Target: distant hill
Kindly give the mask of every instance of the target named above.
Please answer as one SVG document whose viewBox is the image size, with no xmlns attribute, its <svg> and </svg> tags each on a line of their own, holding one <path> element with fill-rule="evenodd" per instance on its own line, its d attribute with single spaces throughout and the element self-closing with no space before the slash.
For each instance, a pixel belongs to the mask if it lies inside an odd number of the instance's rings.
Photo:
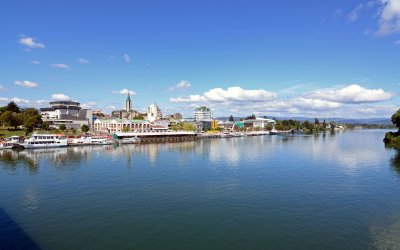
<svg viewBox="0 0 400 250">
<path fill-rule="evenodd" d="M 388 118 L 370 118 L 362 119 L 364 118 L 359 119 L 341 118 L 318 118 L 321 122 L 325 119 L 326 121 L 327 122 L 332 121 L 337 123 L 356 124 L 368 124 L 387 125 L 391 125 L 392 123 L 390 119 Z M 300 121 L 303 121 L 307 120 L 311 122 L 314 122 L 315 118 L 299 117 L 272 117 L 268 116 L 268 118 L 274 118 L 278 120 L 285 120 L 292 119 Z M 217 120 L 229 120 L 229 117 L 218 117 Z M 235 120 L 238 120 L 245 117 L 235 117 Z"/>
</svg>

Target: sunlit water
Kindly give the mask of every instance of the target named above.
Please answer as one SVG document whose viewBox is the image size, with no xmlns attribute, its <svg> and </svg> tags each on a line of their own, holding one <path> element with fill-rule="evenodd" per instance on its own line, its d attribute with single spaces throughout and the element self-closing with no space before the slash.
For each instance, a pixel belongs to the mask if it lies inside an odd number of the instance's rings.
<svg viewBox="0 0 400 250">
<path fill-rule="evenodd" d="M 400 152 L 384 147 L 382 141 L 385 131 L 381 130 L 349 131 L 333 134 L 328 133 L 317 136 L 270 136 L 200 140 L 186 143 L 83 147 L 44 150 L 0 151 L 0 208 L 21 230 L 13 234 L 24 234 L 32 240 L 29 246 L 45 249 L 321 249 L 400 249 Z M 0 230 L 3 238 L 14 238 L 4 225 Z"/>
</svg>

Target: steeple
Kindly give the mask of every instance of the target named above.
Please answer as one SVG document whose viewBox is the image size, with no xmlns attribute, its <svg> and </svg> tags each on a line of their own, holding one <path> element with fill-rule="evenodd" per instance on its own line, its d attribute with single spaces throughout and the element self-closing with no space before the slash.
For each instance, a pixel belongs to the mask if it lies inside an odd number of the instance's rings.
<svg viewBox="0 0 400 250">
<path fill-rule="evenodd" d="M 129 90 L 128 92 L 128 96 L 126 100 L 126 111 L 129 112 L 131 111 L 131 106 L 132 108 L 131 104 L 131 100 Z"/>
</svg>

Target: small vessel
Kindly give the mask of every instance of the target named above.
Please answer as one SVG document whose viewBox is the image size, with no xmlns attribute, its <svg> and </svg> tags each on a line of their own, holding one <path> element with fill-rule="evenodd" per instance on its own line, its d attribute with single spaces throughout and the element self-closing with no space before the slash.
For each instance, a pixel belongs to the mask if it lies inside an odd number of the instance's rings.
<svg viewBox="0 0 400 250">
<path fill-rule="evenodd" d="M 68 143 L 68 145 L 74 146 L 78 146 L 91 145 L 93 144 L 92 139 L 90 136 L 80 136 L 82 137 L 75 138 L 71 138 Z"/>
<path fill-rule="evenodd" d="M 221 134 L 221 138 L 229 138 L 233 137 L 233 135 L 227 132 L 225 132 Z"/>
<path fill-rule="evenodd" d="M 231 136 L 236 137 L 244 137 L 245 134 L 242 132 L 235 132 L 231 134 L 233 135 Z"/>
<path fill-rule="evenodd" d="M 12 136 L 8 138 L 7 137 L 6 141 L 0 144 L 0 149 L 9 149 L 18 148 L 22 148 L 21 144 L 23 141 L 23 139 L 21 137 L 17 136 Z"/>
<path fill-rule="evenodd" d="M 120 141 L 119 139 L 119 144 L 131 144 L 140 143 L 140 141 L 141 141 L 139 137 L 128 137 L 124 138 L 123 137 Z"/>
<path fill-rule="evenodd" d="M 43 148 L 63 147 L 68 146 L 68 141 L 65 135 L 61 134 L 33 134 L 30 138 L 26 140 L 21 144 L 23 147 L 28 149 Z"/>
<path fill-rule="evenodd" d="M 94 145 L 110 145 L 115 143 L 116 142 L 112 139 L 111 139 L 104 137 L 92 137 L 91 139 L 91 143 Z"/>
</svg>

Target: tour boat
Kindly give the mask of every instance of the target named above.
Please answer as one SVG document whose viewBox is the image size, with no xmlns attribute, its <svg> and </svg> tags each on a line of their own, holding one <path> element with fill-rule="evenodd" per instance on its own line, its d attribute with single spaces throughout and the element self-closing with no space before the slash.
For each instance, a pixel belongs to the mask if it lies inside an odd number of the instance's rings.
<svg viewBox="0 0 400 250">
<path fill-rule="evenodd" d="M 140 143 L 140 138 L 136 137 L 126 137 L 128 138 L 123 138 L 120 140 L 119 141 L 120 144 L 131 144 Z"/>
<path fill-rule="evenodd" d="M 30 138 L 26 140 L 21 144 L 23 147 L 28 149 L 43 148 L 63 147 L 68 146 L 68 141 L 64 134 L 35 134 L 30 137 Z"/>
<path fill-rule="evenodd" d="M 69 139 L 69 140 L 68 144 L 72 146 L 80 146 L 89 145 L 93 145 L 92 138 L 89 136 L 80 136 L 82 137 L 74 138 Z"/>
<path fill-rule="evenodd" d="M 21 145 L 22 141 L 23 142 L 19 136 L 12 136 L 8 138 L 7 137 L 6 141 L 0 144 L 0 149 L 10 149 L 23 147 Z"/>
</svg>

